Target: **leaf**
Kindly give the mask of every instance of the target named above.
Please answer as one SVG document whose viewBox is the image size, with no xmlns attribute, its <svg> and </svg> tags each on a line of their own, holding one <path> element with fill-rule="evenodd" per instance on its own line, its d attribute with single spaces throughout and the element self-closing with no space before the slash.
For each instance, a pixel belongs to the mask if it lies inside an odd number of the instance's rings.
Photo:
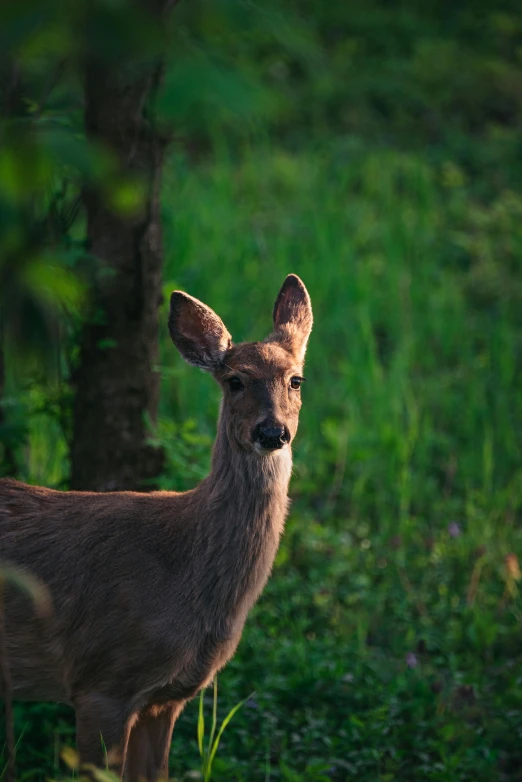
<svg viewBox="0 0 522 782">
<path fill-rule="evenodd" d="M 44 303 L 53 307 L 63 307 L 68 310 L 73 311 L 78 309 L 83 301 L 84 293 L 83 287 L 73 272 L 56 263 L 59 258 L 59 253 L 43 255 L 35 262 L 28 265 L 22 278 L 30 291 Z"/>
<path fill-rule="evenodd" d="M 284 779 L 288 782 L 301 782 L 302 776 L 293 770 L 284 763 L 284 761 L 280 761 L 280 770 Z"/>
<path fill-rule="evenodd" d="M 72 770 L 77 770 L 79 766 L 79 758 L 77 752 L 71 747 L 64 747 L 61 753 L 61 757 L 65 764 Z"/>
</svg>

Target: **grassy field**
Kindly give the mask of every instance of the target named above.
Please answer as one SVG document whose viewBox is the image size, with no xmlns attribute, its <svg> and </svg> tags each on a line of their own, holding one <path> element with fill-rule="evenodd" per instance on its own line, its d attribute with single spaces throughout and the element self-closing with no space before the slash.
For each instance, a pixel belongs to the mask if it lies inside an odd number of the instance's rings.
<svg viewBox="0 0 522 782">
<path fill-rule="evenodd" d="M 262 143 L 232 154 L 223 149 L 214 161 L 194 167 L 180 155 L 169 162 L 163 201 L 166 236 L 165 294 L 179 286 L 216 308 L 236 340 L 262 338 L 269 332 L 273 300 L 286 273 L 300 274 L 311 293 L 316 323 L 309 348 L 301 425 L 295 452 L 292 511 L 270 583 L 249 620 L 237 655 L 220 677 L 220 715 L 255 691 L 225 732 L 215 764 L 215 780 L 357 780 L 361 782 L 424 780 L 487 782 L 522 779 L 522 659 L 518 556 L 522 554 L 520 510 L 522 504 L 520 363 L 522 352 L 522 200 L 514 191 L 498 189 L 494 197 L 479 199 L 476 186 L 454 161 L 352 143 L 331 141 L 294 153 Z M 170 342 L 164 325 L 161 350 L 163 390 L 157 438 L 166 446 L 170 462 L 161 483 L 171 489 L 189 488 L 206 473 L 217 413 L 218 390 L 210 378 L 184 364 Z M 58 773 L 58 748 L 73 742 L 70 712 L 55 706 L 17 707 L 21 779 L 40 779 Z M 51 416 L 30 416 L 31 436 L 23 478 L 55 486 L 66 476 L 66 450 Z M 199 767 L 196 737 L 197 705 L 194 701 L 179 719 L 172 748 L 172 774 L 178 778 Z M 38 389 L 27 391 L 26 408 L 34 410 L 39 402 Z"/>
</svg>

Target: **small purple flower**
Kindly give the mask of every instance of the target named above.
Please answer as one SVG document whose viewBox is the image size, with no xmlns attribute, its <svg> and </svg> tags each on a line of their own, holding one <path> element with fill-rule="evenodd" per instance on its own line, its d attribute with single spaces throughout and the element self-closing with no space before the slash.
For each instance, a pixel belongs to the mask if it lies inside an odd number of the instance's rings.
<svg viewBox="0 0 522 782">
<path fill-rule="evenodd" d="M 413 652 L 409 652 L 406 656 L 406 663 L 408 667 L 408 668 L 413 669 L 417 667 L 418 663 L 417 657 L 416 656 Z"/>
<path fill-rule="evenodd" d="M 460 526 L 457 522 L 453 521 L 448 526 L 448 530 L 450 537 L 455 538 L 459 537 L 461 534 L 461 530 Z"/>
</svg>

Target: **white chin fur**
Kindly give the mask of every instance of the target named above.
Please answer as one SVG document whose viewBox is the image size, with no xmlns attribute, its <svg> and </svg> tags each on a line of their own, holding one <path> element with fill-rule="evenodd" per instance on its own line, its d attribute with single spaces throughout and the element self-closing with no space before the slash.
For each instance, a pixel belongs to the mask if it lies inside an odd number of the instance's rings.
<svg viewBox="0 0 522 782">
<path fill-rule="evenodd" d="M 261 446 L 257 441 L 254 445 L 254 452 L 262 456 L 266 456 L 280 454 L 287 450 L 287 443 L 282 448 L 278 449 L 266 449 Z"/>
</svg>

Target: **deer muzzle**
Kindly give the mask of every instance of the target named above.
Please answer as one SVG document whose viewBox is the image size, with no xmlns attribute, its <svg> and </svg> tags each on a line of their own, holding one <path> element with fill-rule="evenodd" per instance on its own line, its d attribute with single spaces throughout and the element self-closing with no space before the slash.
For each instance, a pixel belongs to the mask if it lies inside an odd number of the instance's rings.
<svg viewBox="0 0 522 782">
<path fill-rule="evenodd" d="M 290 440 L 290 436 L 288 430 L 284 426 L 270 422 L 264 422 L 255 427 L 253 438 L 254 442 L 259 444 L 264 450 L 275 450 L 283 448 Z"/>
</svg>

